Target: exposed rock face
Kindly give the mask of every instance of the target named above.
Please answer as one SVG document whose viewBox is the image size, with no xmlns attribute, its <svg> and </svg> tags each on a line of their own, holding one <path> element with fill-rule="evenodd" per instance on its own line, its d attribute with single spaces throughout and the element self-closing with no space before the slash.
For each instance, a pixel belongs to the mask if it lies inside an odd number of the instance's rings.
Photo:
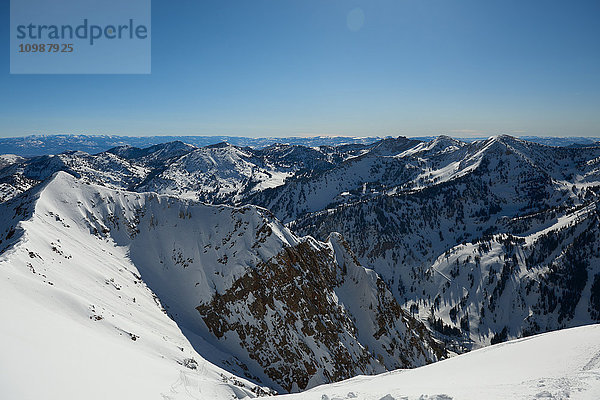
<svg viewBox="0 0 600 400">
<path fill-rule="evenodd" d="M 309 384 L 320 381 L 334 382 L 359 374 L 371 374 L 390 369 L 420 365 L 445 356 L 443 349 L 429 337 L 424 326 L 404 314 L 381 280 L 357 264 L 339 235 L 334 235 L 327 246 L 310 239 L 295 246 L 286 248 L 274 258 L 259 264 L 234 282 L 225 293 L 215 295 L 212 301 L 197 307 L 210 331 L 223 340 L 239 340 L 242 347 L 248 352 L 248 356 L 260 364 L 270 378 L 279 383 L 288 391 L 305 389 Z M 344 263 L 340 265 L 335 261 L 334 252 Z M 368 338 L 365 343 L 360 343 L 361 336 Z M 365 318 L 365 307 L 370 315 Z"/>
<path fill-rule="evenodd" d="M 249 357 L 255 360 L 262 366 L 269 377 L 278 382 L 288 391 L 306 388 L 311 378 L 317 373 L 330 382 L 350 377 L 355 373 L 375 373 L 384 370 L 359 343 L 355 336 L 356 328 L 345 311 L 336 301 L 333 290 L 336 282 L 335 270 L 326 251 L 313 249 L 305 242 L 294 247 L 286 248 L 274 259 L 261 263 L 233 283 L 232 287 L 222 294 L 217 294 L 210 303 L 197 307 L 209 329 L 219 338 L 235 336 L 230 334 L 236 332 L 242 347 L 247 350 Z"/>
</svg>

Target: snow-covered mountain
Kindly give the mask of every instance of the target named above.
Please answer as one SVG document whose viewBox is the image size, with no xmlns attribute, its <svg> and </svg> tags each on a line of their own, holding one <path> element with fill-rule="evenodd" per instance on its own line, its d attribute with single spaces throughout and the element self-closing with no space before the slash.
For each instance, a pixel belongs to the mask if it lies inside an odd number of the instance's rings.
<svg viewBox="0 0 600 400">
<path fill-rule="evenodd" d="M 330 172 L 314 176 L 300 184 L 291 181 L 278 190 L 277 197 L 255 202 L 268 207 L 271 200 L 278 205 L 271 208 L 279 218 L 290 221 L 294 229 L 320 237 L 331 231 L 342 232 L 362 264 L 372 266 L 384 279 L 402 305 L 425 321 L 444 338 L 460 346 L 457 350 L 544 331 L 598 321 L 598 315 L 593 304 L 598 289 L 593 282 L 598 271 L 597 248 L 600 243 L 595 227 L 597 223 L 596 202 L 600 180 L 597 167 L 600 148 L 555 148 L 526 142 L 509 137 L 497 137 L 470 144 L 456 144 L 444 137 L 443 151 L 435 151 L 436 141 L 418 145 L 399 154 L 396 162 L 368 160 L 381 166 L 389 164 L 411 171 L 409 178 L 398 173 L 386 174 L 386 185 L 382 185 L 376 172 L 363 177 L 363 187 L 381 185 L 379 190 L 368 191 L 342 187 L 350 200 L 336 199 L 323 207 L 328 200 L 318 200 L 316 204 L 302 199 L 313 199 L 308 193 L 324 193 L 318 188 L 332 181 Z M 302 213 L 305 203 L 314 209 Z M 575 224 L 575 228 L 564 228 L 564 224 Z M 376 158 L 367 153 L 362 159 Z M 339 174 L 346 179 L 354 174 Z"/>
<path fill-rule="evenodd" d="M 124 259 L 158 300 L 201 358 L 238 376 L 280 391 L 293 391 L 361 374 L 419 365 L 445 357 L 440 340 L 455 354 L 533 334 L 600 321 L 600 218 L 598 199 L 600 188 L 600 146 L 552 147 L 503 135 L 468 143 L 443 136 L 427 141 L 398 137 L 373 142 L 326 146 L 273 145 L 259 149 L 222 143 L 201 148 L 176 141 L 143 149 L 123 145 L 95 155 L 77 151 L 27 159 L 8 157 L 0 171 L 1 206 L 16 218 L 0 229 L 0 249 L 5 257 L 23 246 L 24 226 L 34 219 L 39 198 L 53 199 L 42 228 L 34 227 L 30 232 L 79 230 L 75 242 L 95 253 L 102 242 L 102 263 L 119 265 Z M 38 271 L 42 265 L 55 265 L 57 245 L 24 250 L 19 257 Z M 34 266 L 35 253 L 52 262 Z M 64 236 L 61 243 L 74 241 Z"/>
<path fill-rule="evenodd" d="M 97 399 L 118 398 L 139 399 L 244 398 L 266 395 L 269 391 L 212 364 L 199 355 L 177 324 L 166 315 L 161 302 L 140 276 L 140 272 L 129 256 L 129 247 L 116 245 L 115 240 L 125 240 L 133 231 L 134 225 L 129 225 L 116 214 L 107 222 L 96 217 L 126 204 L 129 199 L 132 207 L 140 205 L 143 200 L 122 196 L 111 197 L 108 192 L 94 191 L 92 187 L 78 183 L 62 172 L 43 188 L 37 188 L 10 202 L 1 205 L 0 274 L 0 310 L 4 322 L 0 330 L 0 397 L 8 399 L 53 399 L 76 398 Z M 112 200 L 125 202 L 118 205 Z"/>
<path fill-rule="evenodd" d="M 387 139 L 365 149 L 362 155 L 348 159 L 334 169 L 319 171 L 294 179 L 289 179 L 283 187 L 262 192 L 249 199 L 253 203 L 262 205 L 270 209 L 282 220 L 291 221 L 309 213 L 370 198 L 412 193 L 454 182 L 461 178 L 478 175 L 485 180 L 485 188 L 505 182 L 498 195 L 507 197 L 506 202 L 520 201 L 519 208 L 523 207 L 523 199 L 517 199 L 512 193 L 511 185 L 519 186 L 523 196 L 544 196 L 542 185 L 546 183 L 568 186 L 598 182 L 598 159 L 600 148 L 559 148 L 544 146 L 504 136 L 468 144 L 446 137 L 440 137 L 428 143 L 409 140 L 405 138 Z M 547 189 L 561 191 L 562 187 L 558 186 Z"/>
<path fill-rule="evenodd" d="M 543 334 L 492 346 L 417 369 L 396 371 L 372 377 L 363 376 L 337 383 L 318 387 L 303 393 L 283 396 L 284 400 L 345 400 L 350 399 L 373 400 L 475 400 L 486 399 L 490 400 L 561 399 L 575 399 L 588 400 L 600 398 L 600 325 L 592 325 Z"/>
<path fill-rule="evenodd" d="M 370 144 L 381 139 L 380 137 L 321 136 L 305 137 L 252 137 L 230 136 L 140 136 L 96 135 L 72 134 L 59 134 L 57 135 L 33 135 L 22 137 L 16 137 L 0 138 L 0 154 L 9 153 L 25 157 L 31 157 L 56 154 L 76 150 L 92 153 L 103 152 L 115 147 L 128 146 L 139 148 L 145 148 L 170 142 L 180 141 L 199 147 L 203 147 L 225 142 L 242 147 L 262 148 L 276 144 L 299 145 L 309 147 Z"/>
<path fill-rule="evenodd" d="M 239 148 L 225 143 L 196 149 L 175 160 L 158 173 L 150 177 L 137 188 L 137 190 L 159 192 L 211 203 L 237 203 L 245 193 L 283 184 L 284 180 L 294 172 L 293 167 L 278 168 L 275 166 L 266 164 L 249 149 Z"/>
<path fill-rule="evenodd" d="M 322 136 L 304 137 L 251 137 L 229 136 L 139 136 L 99 135 L 71 134 L 48 135 L 40 134 L 21 137 L 0 138 L 0 154 L 10 153 L 25 157 L 31 157 L 56 154 L 76 150 L 92 153 L 103 152 L 115 147 L 124 146 L 130 146 L 138 148 L 145 148 L 170 142 L 179 141 L 200 147 L 226 142 L 242 147 L 250 147 L 258 149 L 278 144 L 295 145 L 306 147 L 322 147 L 326 146 L 335 147 L 368 145 L 383 139 L 379 137 Z M 525 136 L 521 138 L 531 142 L 555 146 L 591 146 L 600 142 L 600 138 L 588 137 L 547 137 Z M 435 135 L 425 137 L 416 137 L 413 139 L 428 142 L 435 139 Z M 459 139 L 468 142 L 484 139 L 479 136 Z"/>
<path fill-rule="evenodd" d="M 111 341 L 129 339 L 110 351 L 118 351 L 126 342 L 133 352 L 168 358 L 160 368 L 196 365 L 206 360 L 236 374 L 280 391 L 295 391 L 361 374 L 371 374 L 398 368 L 422 365 L 445 357 L 444 347 L 431 338 L 425 326 L 402 309 L 376 274 L 360 265 L 340 235 L 332 234 L 326 243 L 295 236 L 266 210 L 252 206 L 239 208 L 206 205 L 178 198 L 116 190 L 88 183 L 59 171 L 42 184 L 1 205 L 0 268 L 8 293 L 23 291 L 6 305 L 30 293 L 38 304 L 31 314 L 20 308 L 18 312 L 26 313 L 30 329 L 39 313 L 59 313 L 60 321 L 44 328 L 57 336 L 65 333 L 62 321 L 98 332 L 99 339 Z M 262 393 L 256 384 L 242 383 L 239 394 Z M 32 343 L 43 343 L 43 339 L 30 332 Z M 155 349 L 155 342 L 166 341 Z"/>
<path fill-rule="evenodd" d="M 245 204 L 245 199 L 255 192 L 282 185 L 287 178 L 303 171 L 319 171 L 332 168 L 345 156 L 334 148 L 314 149 L 301 146 L 275 145 L 259 150 L 222 143 L 200 148 L 180 142 L 170 142 L 143 149 L 127 146 L 120 146 L 95 155 L 79 151 L 71 151 L 58 154 L 27 159 L 6 155 L 0 162 L 0 202 L 5 201 L 40 183 L 56 172 L 64 171 L 88 181 L 109 187 L 140 191 L 152 191 L 210 203 Z"/>
</svg>

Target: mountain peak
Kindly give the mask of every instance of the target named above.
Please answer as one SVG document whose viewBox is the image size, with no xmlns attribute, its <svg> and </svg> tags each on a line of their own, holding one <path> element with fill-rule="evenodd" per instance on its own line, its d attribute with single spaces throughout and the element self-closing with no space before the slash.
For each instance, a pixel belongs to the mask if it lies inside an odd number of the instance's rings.
<svg viewBox="0 0 600 400">
<path fill-rule="evenodd" d="M 371 152 L 375 154 L 381 155 L 390 156 L 396 155 L 422 142 L 418 140 L 410 139 L 406 137 L 402 136 L 392 137 L 386 138 L 374 143 L 371 147 Z"/>
<path fill-rule="evenodd" d="M 206 148 L 213 149 L 225 148 L 234 147 L 234 146 L 229 143 L 225 141 L 222 142 L 206 146 Z"/>
<path fill-rule="evenodd" d="M 442 152 L 454 150 L 462 147 L 467 145 L 466 143 L 454 138 L 444 135 L 440 135 L 433 140 L 425 146 L 428 151 L 433 151 Z"/>
</svg>

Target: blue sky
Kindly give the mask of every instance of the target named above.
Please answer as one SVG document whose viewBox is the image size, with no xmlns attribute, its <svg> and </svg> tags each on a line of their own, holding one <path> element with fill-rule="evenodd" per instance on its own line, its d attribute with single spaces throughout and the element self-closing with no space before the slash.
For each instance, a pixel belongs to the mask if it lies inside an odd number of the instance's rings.
<svg viewBox="0 0 600 400">
<path fill-rule="evenodd" d="M 497 134 L 567 136 L 600 136 L 600 1 L 504 0 L 242 0 L 152 0 L 152 73 L 148 75 L 9 75 L 9 6 L 6 0 L 0 5 L 3 16 L 0 82 L 0 137 L 61 133 L 140 135 L 237 135 L 241 136 L 384 135 L 421 135 L 484 136 Z"/>
</svg>

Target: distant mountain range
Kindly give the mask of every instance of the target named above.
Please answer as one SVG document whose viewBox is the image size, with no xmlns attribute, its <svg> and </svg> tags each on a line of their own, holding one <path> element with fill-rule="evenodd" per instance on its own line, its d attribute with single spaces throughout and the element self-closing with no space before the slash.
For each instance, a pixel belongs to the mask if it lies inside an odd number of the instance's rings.
<svg viewBox="0 0 600 400">
<path fill-rule="evenodd" d="M 181 141 L 199 147 L 226 142 L 236 146 L 244 147 L 261 148 L 277 143 L 312 147 L 319 146 L 336 146 L 348 144 L 369 144 L 384 138 L 382 137 L 356 137 L 334 136 L 296 137 L 268 137 L 260 138 L 229 136 L 127 136 L 105 135 L 65 135 L 35 135 L 19 137 L 0 138 L 0 154 L 12 154 L 27 157 L 56 154 L 68 151 L 84 151 L 92 154 L 102 152 L 114 147 L 126 145 L 141 148 L 174 141 Z M 600 138 L 584 137 L 542 137 L 528 136 L 521 139 L 543 144 L 557 146 L 588 145 L 598 142 Z M 415 140 L 432 141 L 436 136 L 414 137 Z M 484 137 L 473 137 L 469 138 L 459 138 L 463 141 L 468 142 L 484 139 Z"/>
</svg>

